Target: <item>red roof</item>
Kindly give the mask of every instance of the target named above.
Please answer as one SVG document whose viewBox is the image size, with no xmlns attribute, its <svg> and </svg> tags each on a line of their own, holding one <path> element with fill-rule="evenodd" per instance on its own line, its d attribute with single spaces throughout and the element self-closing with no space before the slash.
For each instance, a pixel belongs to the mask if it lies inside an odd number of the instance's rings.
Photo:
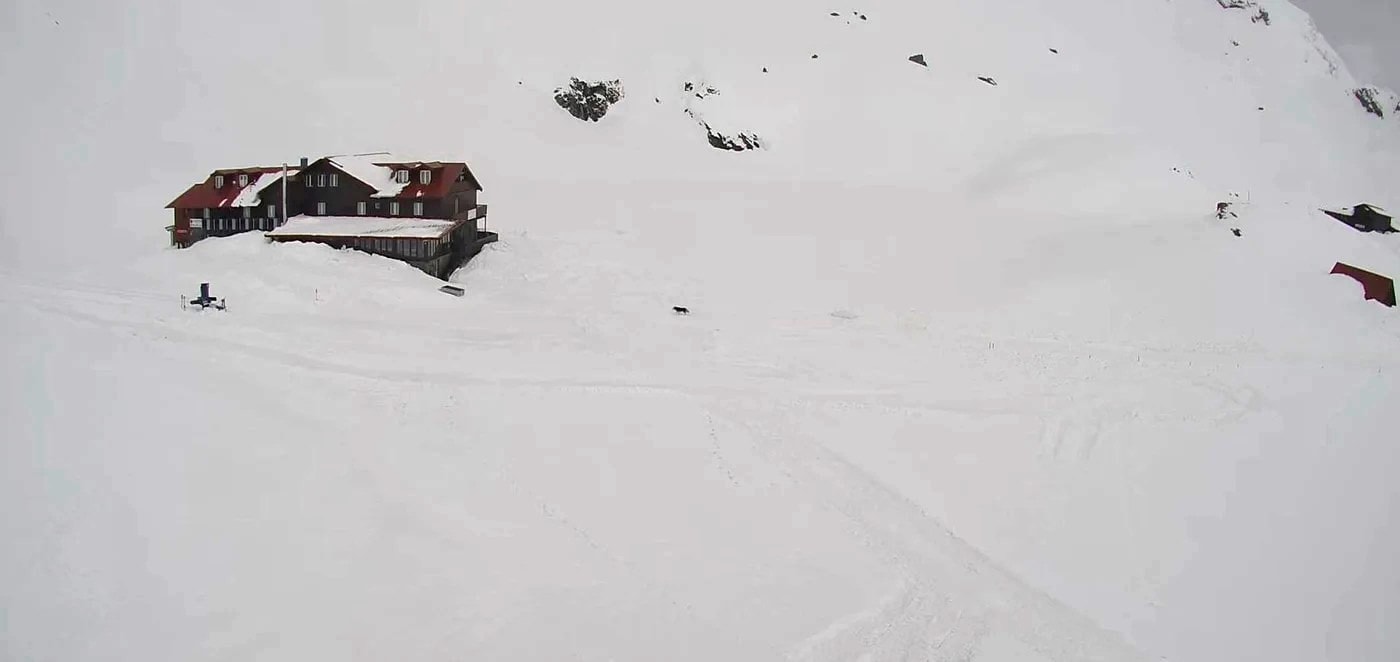
<svg viewBox="0 0 1400 662">
<path fill-rule="evenodd" d="M 282 172 L 282 166 L 268 167 L 256 167 L 219 169 L 212 172 L 206 180 L 194 185 L 168 204 L 165 208 L 217 208 L 232 207 L 244 191 L 254 186 L 262 175 Z M 447 195 L 459 176 L 465 175 L 466 179 L 478 190 L 483 190 L 481 184 L 465 163 L 455 162 L 416 162 L 401 161 L 397 162 L 376 162 L 371 165 L 391 170 L 396 169 L 421 170 L 425 168 L 432 170 L 433 174 L 428 185 L 421 184 L 416 173 L 411 174 L 409 183 L 392 198 L 405 199 L 441 198 Z M 238 186 L 238 177 L 241 173 L 248 175 L 248 185 Z M 223 176 L 224 187 L 215 188 L 215 176 Z M 290 174 L 295 175 L 298 169 L 290 169 Z M 356 176 L 342 169 L 350 177 Z M 374 182 L 365 182 L 374 187 Z M 245 204 L 249 196 L 244 196 Z"/>
<path fill-rule="evenodd" d="M 478 190 L 483 190 L 480 184 L 465 163 L 412 163 L 377 163 L 373 165 L 394 169 L 420 170 L 426 167 L 434 172 L 428 185 L 421 184 L 415 172 L 410 178 L 410 183 L 404 187 L 402 191 L 393 197 L 402 199 L 411 198 L 441 198 L 447 195 L 459 176 L 465 172 L 468 180 Z"/>
<path fill-rule="evenodd" d="M 194 185 L 168 204 L 165 208 L 217 208 L 232 207 L 244 191 L 255 187 L 262 175 L 271 174 L 280 175 L 283 169 L 280 165 L 276 167 L 259 167 L 224 169 L 216 170 L 204 181 Z M 247 185 L 239 186 L 239 174 L 247 174 Z M 224 187 L 214 187 L 216 176 L 222 176 Z M 288 170 L 289 174 L 294 175 L 299 171 L 294 168 Z"/>
</svg>

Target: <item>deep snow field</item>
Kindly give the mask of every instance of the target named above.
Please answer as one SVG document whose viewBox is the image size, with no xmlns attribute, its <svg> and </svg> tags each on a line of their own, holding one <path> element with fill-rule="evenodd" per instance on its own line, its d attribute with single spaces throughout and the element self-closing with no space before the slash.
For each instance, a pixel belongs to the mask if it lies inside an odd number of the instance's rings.
<svg viewBox="0 0 1400 662">
<path fill-rule="evenodd" d="M 271 3 L 219 6 L 20 1 L 10 13 L 2 82 L 34 90 L 29 106 L 6 109 L 0 187 L 0 660 L 599 660 L 1338 661 L 1400 658 L 1400 433 L 1400 320 L 1329 269 L 1337 260 L 1400 277 L 1400 238 L 1354 232 L 1317 211 L 1367 201 L 1395 207 L 1400 120 L 1367 116 L 1350 93 L 1357 83 L 1297 9 L 1269 0 L 1270 26 L 1209 0 L 901 2 L 827 8 L 804 2 L 594 3 Z M 439 294 L 440 282 L 396 261 L 314 245 L 268 244 L 257 232 L 168 249 L 165 202 L 213 168 L 379 149 L 472 163 L 499 240 L 451 278 L 466 296 Z M 571 76 L 622 79 L 627 96 L 598 124 L 574 120 L 549 98 Z M 738 154 L 712 149 L 687 108 L 713 125 L 761 134 L 767 148 Z M 228 300 L 228 312 L 181 310 L 203 281 Z M 220 51 L 212 24 L 255 47 Z M 1234 201 L 1238 219 L 1214 217 L 1220 200 Z M 720 90 L 697 100 L 685 81 Z"/>
</svg>

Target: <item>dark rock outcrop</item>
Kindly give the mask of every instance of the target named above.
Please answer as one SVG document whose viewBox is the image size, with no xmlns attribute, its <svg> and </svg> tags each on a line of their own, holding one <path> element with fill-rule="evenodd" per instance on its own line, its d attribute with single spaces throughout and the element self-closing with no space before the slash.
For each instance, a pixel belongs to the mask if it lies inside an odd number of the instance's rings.
<svg viewBox="0 0 1400 662">
<path fill-rule="evenodd" d="M 577 78 L 572 78 L 569 86 L 556 89 L 554 96 L 555 101 L 573 116 L 584 121 L 597 121 L 604 117 L 611 105 L 618 103 L 623 97 L 623 90 L 620 80 L 593 82 L 583 81 Z"/>
<path fill-rule="evenodd" d="M 1266 26 L 1271 25 L 1271 16 L 1267 10 L 1259 5 L 1258 0 L 1217 0 L 1217 2 L 1223 9 L 1251 9 L 1255 10 L 1255 14 L 1251 17 L 1251 21 L 1255 23 L 1263 22 Z"/>
<path fill-rule="evenodd" d="M 687 108 L 685 112 L 705 129 L 709 144 L 718 149 L 733 151 L 744 151 L 763 148 L 763 144 L 758 135 L 751 132 L 739 132 L 731 134 L 727 134 L 715 129 L 692 109 Z"/>
<path fill-rule="evenodd" d="M 762 148 L 762 143 L 758 136 L 747 132 L 742 132 L 732 135 L 727 135 L 717 132 L 706 123 L 705 128 L 707 132 L 707 139 L 711 146 L 720 149 L 735 151 L 743 151 Z"/>
<path fill-rule="evenodd" d="M 911 56 L 907 59 L 911 62 L 927 67 L 927 63 L 923 54 L 916 54 Z"/>
<path fill-rule="evenodd" d="M 1371 88 L 1359 88 L 1354 91 L 1354 96 L 1366 111 L 1381 118 L 1385 117 L 1384 112 L 1376 98 L 1377 89 Z"/>
</svg>

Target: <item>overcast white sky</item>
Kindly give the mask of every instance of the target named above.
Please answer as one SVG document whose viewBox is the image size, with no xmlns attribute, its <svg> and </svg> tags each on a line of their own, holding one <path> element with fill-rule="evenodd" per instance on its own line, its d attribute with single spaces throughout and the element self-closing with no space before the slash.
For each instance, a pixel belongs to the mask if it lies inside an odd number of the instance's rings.
<svg viewBox="0 0 1400 662">
<path fill-rule="evenodd" d="M 1352 73 L 1365 82 L 1382 85 L 1400 91 L 1400 0 L 1290 0 L 1293 4 L 1308 12 L 1328 41 L 1343 57 Z"/>
</svg>

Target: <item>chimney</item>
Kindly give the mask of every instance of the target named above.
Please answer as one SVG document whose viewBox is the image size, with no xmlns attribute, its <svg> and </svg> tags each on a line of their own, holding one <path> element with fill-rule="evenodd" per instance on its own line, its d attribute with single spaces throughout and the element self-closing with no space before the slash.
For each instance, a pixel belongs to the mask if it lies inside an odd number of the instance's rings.
<svg viewBox="0 0 1400 662">
<path fill-rule="evenodd" d="M 307 157 L 300 157 L 300 169 L 304 169 L 308 166 L 309 162 Z"/>
</svg>

